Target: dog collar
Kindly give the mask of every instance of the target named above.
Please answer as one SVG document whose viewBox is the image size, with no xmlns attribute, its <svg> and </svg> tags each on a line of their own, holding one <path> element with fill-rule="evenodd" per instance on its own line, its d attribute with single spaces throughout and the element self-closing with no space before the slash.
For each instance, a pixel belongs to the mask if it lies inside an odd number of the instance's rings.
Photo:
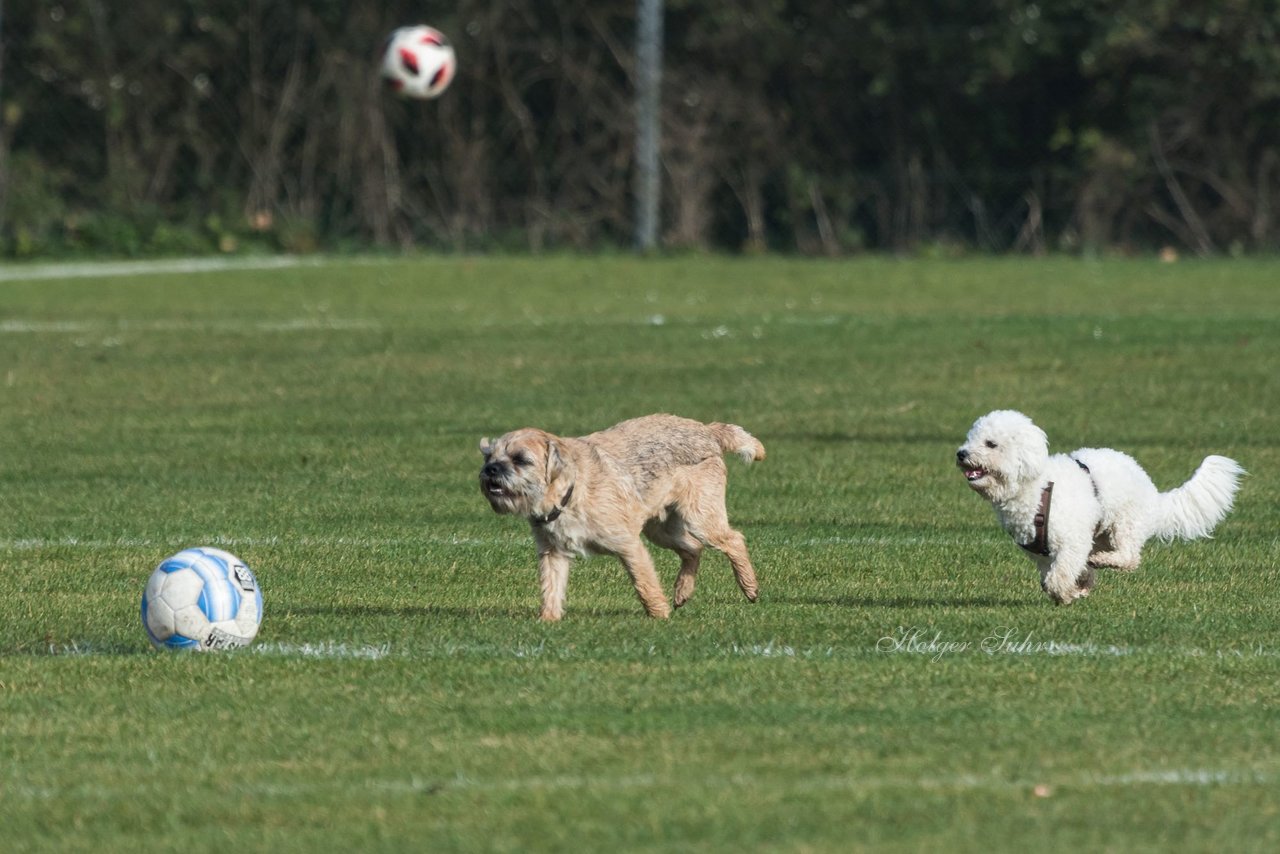
<svg viewBox="0 0 1280 854">
<path fill-rule="evenodd" d="M 568 489 L 558 505 L 545 515 L 530 515 L 530 520 L 534 525 L 543 526 L 552 522 L 559 518 L 567 507 L 574 490 L 574 485 L 571 485 Z"/>
<path fill-rule="evenodd" d="M 1033 521 L 1035 533 L 1033 540 L 1027 543 L 1019 543 L 1020 547 L 1031 553 L 1047 556 L 1051 553 L 1048 544 L 1048 524 L 1052 493 L 1054 484 L 1051 480 L 1042 491 L 1038 512 L 1036 513 Z"/>
</svg>

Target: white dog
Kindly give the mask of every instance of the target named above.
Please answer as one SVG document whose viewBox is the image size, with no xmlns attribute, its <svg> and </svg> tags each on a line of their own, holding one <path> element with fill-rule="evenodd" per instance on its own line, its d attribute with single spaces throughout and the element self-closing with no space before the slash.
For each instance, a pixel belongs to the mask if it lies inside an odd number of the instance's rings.
<svg viewBox="0 0 1280 854">
<path fill-rule="evenodd" d="M 1236 461 L 1220 456 L 1207 456 L 1190 480 L 1169 492 L 1160 494 L 1145 471 L 1130 456 L 1115 450 L 1090 448 L 1049 456 L 1046 434 L 1026 416 L 1016 411 L 998 410 L 977 419 L 955 457 L 971 488 L 991 501 L 1002 527 L 1031 555 L 1040 572 L 1042 589 L 1056 602 L 1064 605 L 1088 594 L 1094 583 L 1094 567 L 1136 570 L 1144 544 L 1154 536 L 1165 540 L 1206 538 L 1231 509 L 1243 470 Z"/>
</svg>

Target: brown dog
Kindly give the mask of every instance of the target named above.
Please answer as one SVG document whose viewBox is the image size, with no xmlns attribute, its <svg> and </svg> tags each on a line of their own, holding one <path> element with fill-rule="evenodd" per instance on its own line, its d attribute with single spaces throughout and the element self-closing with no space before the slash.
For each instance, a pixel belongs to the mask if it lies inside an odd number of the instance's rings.
<svg viewBox="0 0 1280 854">
<path fill-rule="evenodd" d="M 749 602 L 758 599 L 757 581 L 742 535 L 730 527 L 725 506 L 727 471 L 721 455 L 732 450 L 748 463 L 766 457 L 763 445 L 739 426 L 720 423 L 705 424 L 671 415 L 654 415 L 633 419 L 581 438 L 564 438 L 533 428 L 513 431 L 492 442 L 482 438 L 479 448 L 485 457 L 479 485 L 495 512 L 527 516 L 538 548 L 543 620 L 556 621 L 562 618 L 571 559 L 576 555 L 611 554 L 621 559 L 649 616 L 667 618 L 671 611 L 640 533 L 655 544 L 675 551 L 682 560 L 674 591 L 676 608 L 691 597 L 703 547 L 710 546 L 727 554 L 739 585 Z"/>
</svg>

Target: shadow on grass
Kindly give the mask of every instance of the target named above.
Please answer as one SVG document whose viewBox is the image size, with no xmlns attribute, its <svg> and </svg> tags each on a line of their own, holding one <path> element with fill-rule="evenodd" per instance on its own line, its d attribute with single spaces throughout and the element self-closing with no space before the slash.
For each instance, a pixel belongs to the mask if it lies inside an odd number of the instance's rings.
<svg viewBox="0 0 1280 854">
<path fill-rule="evenodd" d="M 837 596 L 833 597 L 777 597 L 776 601 L 788 604 L 827 606 L 850 608 L 919 609 L 956 608 L 1007 608 L 1020 609 L 1030 607 L 1038 603 L 1025 599 L 1003 598 L 985 596 L 969 597 L 891 597 Z"/>
<path fill-rule="evenodd" d="M 478 617 L 511 618 L 536 616 L 536 609 L 525 607 L 509 607 L 486 605 L 466 606 L 426 605 L 315 605 L 282 609 L 277 613 L 283 618 L 319 616 L 356 619 L 374 617 L 390 617 L 407 619 L 424 618 L 473 618 Z"/>
<path fill-rule="evenodd" d="M 472 606 L 427 604 L 423 605 L 347 605 L 294 607 L 279 612 L 283 618 L 316 616 L 358 619 L 373 617 L 385 617 L 409 619 L 422 618 L 442 618 L 465 619 L 485 618 L 508 619 L 536 622 L 538 615 L 537 606 L 514 606 L 478 605 Z M 608 608 L 586 606 L 566 609 L 566 617 L 597 617 L 644 616 L 638 605 L 634 608 L 619 607 Z"/>
<path fill-rule="evenodd" d="M 954 435 L 885 432 L 801 431 L 786 431 L 767 434 L 766 439 L 820 443 L 839 443 L 898 444 L 957 445 L 964 439 L 963 430 L 958 437 Z"/>
</svg>

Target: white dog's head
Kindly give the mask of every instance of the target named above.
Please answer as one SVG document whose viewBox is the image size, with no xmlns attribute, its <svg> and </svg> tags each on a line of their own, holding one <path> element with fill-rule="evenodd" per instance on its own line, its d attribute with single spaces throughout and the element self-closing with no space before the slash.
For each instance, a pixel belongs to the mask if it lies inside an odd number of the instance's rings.
<svg viewBox="0 0 1280 854">
<path fill-rule="evenodd" d="M 1037 478 L 1047 463 L 1048 445 L 1046 434 L 1022 413 L 1010 410 L 997 410 L 981 417 L 972 425 L 964 444 L 957 450 L 956 461 L 972 488 L 993 502 L 1006 500 L 1016 495 L 1024 484 Z"/>
</svg>

